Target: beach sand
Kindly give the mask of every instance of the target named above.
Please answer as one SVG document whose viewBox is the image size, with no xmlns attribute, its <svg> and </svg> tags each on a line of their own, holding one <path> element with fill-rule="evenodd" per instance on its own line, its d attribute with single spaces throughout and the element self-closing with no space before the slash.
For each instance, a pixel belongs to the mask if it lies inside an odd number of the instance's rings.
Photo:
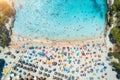
<svg viewBox="0 0 120 80">
<path fill-rule="evenodd" d="M 32 46 L 33 45 L 40 46 L 38 45 L 51 46 L 76 46 L 77 45 L 78 47 L 79 44 L 83 44 L 90 41 L 97 42 L 99 41 L 102 42 L 105 40 L 105 37 L 103 36 L 92 38 L 83 39 L 79 40 L 53 40 L 45 39 L 45 40 L 37 38 L 33 38 L 23 37 L 19 35 L 13 34 L 12 34 L 11 38 L 12 40 L 9 47 L 14 48 L 16 48 L 15 44 L 16 45 L 20 46 L 16 49 L 19 49 L 21 45 L 25 44 L 28 45 Z"/>
<path fill-rule="evenodd" d="M 48 51 L 49 52 L 51 48 L 57 48 L 68 47 L 75 48 L 73 47 L 83 46 L 87 44 L 93 45 L 94 44 L 100 44 L 105 46 L 101 47 L 103 51 L 104 54 L 100 54 L 101 56 L 101 58 L 100 58 L 104 63 L 107 67 L 106 74 L 107 72 L 107 76 L 103 79 L 101 80 L 117 80 L 115 74 L 116 76 L 116 72 L 113 72 L 112 70 L 112 66 L 109 65 L 110 61 L 106 61 L 106 56 L 107 58 L 108 53 L 105 42 L 105 37 L 103 36 L 96 38 L 84 39 L 80 40 L 64 41 L 66 40 L 62 41 L 49 41 L 48 39 L 48 41 L 37 39 L 32 39 L 26 38 L 19 36 L 13 35 L 11 36 L 12 40 L 12 41 L 8 49 L 7 47 L 5 51 L 4 49 L 4 52 L 8 51 L 12 51 L 12 53 L 15 53 L 15 50 L 25 51 L 29 52 L 29 51 L 26 47 L 25 49 L 23 48 L 22 47 L 23 44 L 25 47 L 30 46 L 37 46 L 39 47 L 44 46 L 46 47 L 46 51 Z M 17 56 L 17 59 L 15 61 L 11 61 L 15 64 L 11 64 L 14 65 L 10 67 L 10 68 L 14 66 L 18 61 L 23 54 L 19 54 L 15 55 Z M 94 74 L 89 74 L 88 76 L 88 73 L 86 79 L 85 77 L 81 77 L 80 79 L 77 80 L 83 79 L 84 80 L 86 80 Z M 41 65 L 49 69 L 48 65 L 47 65 L 40 63 L 37 65 L 39 66 Z M 7 79 L 10 75 L 11 74 L 6 74 L 4 78 L 4 80 L 8 80 Z M 102 73 L 98 73 L 95 75 L 99 77 L 102 77 L 99 75 L 102 75 Z M 36 76 L 40 76 L 39 75 L 38 73 L 34 73 L 30 72 Z M 86 62 L 84 62 L 84 57 L 83 59 L 81 58 L 80 60 L 82 61 L 81 64 Z M 51 76 L 50 78 L 47 78 L 47 80 L 53 80 Z M 93 51 L 95 50 L 91 47 L 92 48 L 88 48 L 92 51 Z M 36 60 L 32 62 L 33 64 L 37 61 L 38 61 L 40 60 Z M 92 58 L 89 56 L 88 55 L 88 60 L 89 60 Z M 44 62 L 45 60 L 46 62 L 46 58 L 42 58 Z M 99 66 L 97 67 L 98 69 L 102 67 L 103 66 Z M 55 74 L 53 73 L 49 74 L 52 76 Z M 59 66 L 55 68 L 57 69 L 58 70 L 59 70 Z M 77 74 L 74 76 L 78 76 L 81 74 Z M 57 59 L 57 58 L 53 60 L 54 61 L 58 60 Z M 25 54 L 24 55 L 28 56 L 29 55 Z M 63 72 L 63 73 L 67 75 L 67 74 Z M 65 79 L 63 78 L 63 80 L 67 80 Z M 95 77 L 96 80 L 98 79 Z M 87 51 L 85 50 L 84 50 L 85 52 Z M 95 58 L 95 57 L 91 57 L 93 58 Z M 26 72 L 29 73 L 29 71 Z M 68 75 L 70 75 L 69 72 Z M 64 61 L 64 56 L 63 59 Z M 71 64 L 74 65 L 76 64 Z M 78 66 L 77 64 L 76 67 Z M 95 67 L 97 66 L 92 66 Z M 23 57 L 22 59 L 24 59 Z M 74 50 L 73 51 L 74 53 Z"/>
</svg>

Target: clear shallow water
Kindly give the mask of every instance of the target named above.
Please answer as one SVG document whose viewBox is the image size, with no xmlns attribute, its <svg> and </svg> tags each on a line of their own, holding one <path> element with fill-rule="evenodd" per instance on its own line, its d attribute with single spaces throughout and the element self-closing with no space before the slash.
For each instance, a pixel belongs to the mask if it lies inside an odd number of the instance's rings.
<svg viewBox="0 0 120 80">
<path fill-rule="evenodd" d="M 103 34 L 105 22 L 106 6 L 106 0 L 16 0 L 15 3 L 16 15 L 16 19 L 14 23 L 14 25 L 13 32 L 14 32 L 19 35 L 32 37 L 47 38 L 45 37 L 52 39 L 79 39 L 83 38 L 99 36 Z"/>
</svg>

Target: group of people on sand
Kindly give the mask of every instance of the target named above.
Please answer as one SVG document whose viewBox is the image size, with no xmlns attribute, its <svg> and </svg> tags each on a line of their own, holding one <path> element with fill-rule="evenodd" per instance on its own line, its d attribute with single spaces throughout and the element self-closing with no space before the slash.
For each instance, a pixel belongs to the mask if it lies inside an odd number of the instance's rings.
<svg viewBox="0 0 120 80">
<path fill-rule="evenodd" d="M 77 80 L 84 79 L 91 79 L 89 80 L 98 79 L 107 79 L 107 74 L 108 64 L 104 62 L 108 60 L 108 59 L 107 55 L 105 58 L 104 54 L 106 54 L 105 45 L 106 44 L 92 41 L 87 43 L 86 44 L 82 43 L 78 46 L 63 46 L 59 47 L 55 46 L 32 46 L 22 45 L 22 47 L 20 47 L 24 50 L 16 50 L 15 49 L 14 54 L 18 54 L 22 55 L 19 60 L 19 61 L 22 60 L 24 61 L 25 65 L 32 64 L 30 65 L 35 64 L 33 65 L 37 66 L 36 70 L 32 72 L 34 76 L 40 74 L 36 72 L 39 72 L 45 77 L 47 77 L 47 71 L 48 71 L 50 70 L 51 72 L 49 77 L 52 78 L 53 78 L 53 75 L 55 79 L 56 74 L 58 77 L 57 73 L 63 74 L 63 76 L 68 76 L 66 77 L 60 78 L 64 80 L 66 78 L 68 79 L 73 77 L 74 79 L 79 79 Z M 18 67 L 18 64 L 13 66 L 17 66 L 17 70 L 20 75 L 22 73 L 18 71 L 21 69 L 20 64 Z M 48 70 L 46 71 L 43 70 L 42 74 L 39 69 L 41 66 L 42 65 L 44 69 L 46 69 Z M 22 69 L 23 71 L 25 70 L 27 75 L 28 70 L 31 70 L 26 68 L 27 69 Z M 24 74 L 21 75 L 25 76 Z M 24 65 L 21 66 L 24 67 Z M 28 67 L 29 68 L 33 66 Z M 45 75 L 46 72 L 46 76 Z M 71 75 L 72 77 L 70 77 Z"/>
</svg>

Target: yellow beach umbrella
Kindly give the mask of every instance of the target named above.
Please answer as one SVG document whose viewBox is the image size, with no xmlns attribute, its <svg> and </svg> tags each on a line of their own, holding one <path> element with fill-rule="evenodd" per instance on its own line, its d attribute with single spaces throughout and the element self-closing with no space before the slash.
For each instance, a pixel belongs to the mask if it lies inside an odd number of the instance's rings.
<svg viewBox="0 0 120 80">
<path fill-rule="evenodd" d="M 52 64 L 49 60 L 48 64 Z"/>
<path fill-rule="evenodd" d="M 8 69 L 4 69 L 3 72 L 5 75 L 8 71 Z"/>
</svg>

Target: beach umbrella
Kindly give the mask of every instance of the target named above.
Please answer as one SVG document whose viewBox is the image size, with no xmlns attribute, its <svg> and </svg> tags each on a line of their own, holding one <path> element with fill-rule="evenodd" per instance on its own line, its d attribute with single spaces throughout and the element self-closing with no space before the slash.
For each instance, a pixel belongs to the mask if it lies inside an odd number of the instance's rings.
<svg viewBox="0 0 120 80">
<path fill-rule="evenodd" d="M 100 77 L 98 77 L 96 78 L 100 80 Z"/>
<path fill-rule="evenodd" d="M 45 72 L 49 71 L 47 70 L 49 69 L 45 68 Z"/>
<path fill-rule="evenodd" d="M 57 64 L 57 62 L 52 62 L 52 65 L 56 66 Z"/>
<path fill-rule="evenodd" d="M 53 71 L 56 71 L 56 68 L 54 68 Z"/>
<path fill-rule="evenodd" d="M 13 67 L 14 69 L 18 67 L 16 66 Z"/>
<path fill-rule="evenodd" d="M 36 69 L 33 69 L 33 72 L 36 72 Z"/>
<path fill-rule="evenodd" d="M 61 74 L 62 77 L 64 77 L 64 74 Z"/>
<path fill-rule="evenodd" d="M 22 48 L 25 48 L 25 45 L 23 43 Z"/>
<path fill-rule="evenodd" d="M 23 72 L 24 75 L 26 75 L 26 72 Z"/>
<path fill-rule="evenodd" d="M 22 63 L 25 64 L 25 61 L 23 59 Z"/>
<path fill-rule="evenodd" d="M 103 74 L 101 77 L 104 78 Z"/>
<path fill-rule="evenodd" d="M 63 64 L 63 67 L 66 67 L 66 64 Z"/>
<path fill-rule="evenodd" d="M 29 71 L 30 69 L 31 68 L 27 68 L 25 69 Z"/>
<path fill-rule="evenodd" d="M 64 54 L 63 49 L 62 51 L 61 49 L 60 54 Z"/>
<path fill-rule="evenodd" d="M 28 73 L 27 76 L 30 76 L 30 73 Z"/>
<path fill-rule="evenodd" d="M 40 80 L 40 79 L 37 75 L 36 77 L 37 79 L 35 80 Z"/>
<path fill-rule="evenodd" d="M 39 74 L 42 74 L 41 70 L 40 72 L 39 70 Z"/>
<path fill-rule="evenodd" d="M 72 74 L 76 73 L 74 72 L 76 71 L 72 71 Z"/>
<path fill-rule="evenodd" d="M 34 63 L 32 66 L 33 67 L 35 67 Z"/>
<path fill-rule="evenodd" d="M 32 76 L 31 74 L 31 78 L 34 78 L 33 74 Z"/>
<path fill-rule="evenodd" d="M 14 69 L 17 71 L 18 71 L 18 68 Z"/>
<path fill-rule="evenodd" d="M 51 73 L 53 71 L 50 70 L 47 72 Z"/>
<path fill-rule="evenodd" d="M 80 56 L 79 51 L 76 55 L 76 56 Z"/>
<path fill-rule="evenodd" d="M 107 75 L 107 73 L 104 74 Z"/>
<path fill-rule="evenodd" d="M 97 74 L 99 70 L 97 68 L 96 72 Z"/>
<path fill-rule="evenodd" d="M 61 48 L 64 50 L 67 48 L 65 47 Z"/>
<path fill-rule="evenodd" d="M 108 69 L 107 68 L 107 66 L 104 66 L 104 70 Z"/>
<path fill-rule="evenodd" d="M 40 66 L 40 70 L 43 70 L 45 68 L 41 67 Z"/>
<path fill-rule="evenodd" d="M 59 74 L 58 72 L 58 76 L 61 76 L 60 72 Z"/>
<path fill-rule="evenodd" d="M 46 47 L 47 46 L 43 46 L 44 50 Z"/>
<path fill-rule="evenodd" d="M 93 52 L 93 54 L 96 54 L 96 52 Z"/>
<path fill-rule="evenodd" d="M 11 70 L 15 70 L 13 66 L 11 69 Z"/>
<path fill-rule="evenodd" d="M 23 65 L 21 63 L 20 68 L 23 68 Z"/>
<path fill-rule="evenodd" d="M 21 60 L 17 61 L 20 63 L 23 61 Z"/>
<path fill-rule="evenodd" d="M 57 75 L 57 72 L 54 72 L 54 75 Z"/>
<path fill-rule="evenodd" d="M 8 71 L 8 69 L 3 69 L 3 73 L 6 74 Z"/>
<path fill-rule="evenodd" d="M 15 53 L 19 53 L 21 51 L 15 50 Z"/>
<path fill-rule="evenodd" d="M 49 65 L 53 63 L 52 62 L 48 62 Z"/>
<path fill-rule="evenodd" d="M 86 53 L 82 52 L 82 56 L 85 56 L 85 54 Z"/>
<path fill-rule="evenodd" d="M 58 49 L 57 47 L 55 52 L 59 51 L 58 50 Z"/>
<path fill-rule="evenodd" d="M 35 66 L 35 68 L 38 68 L 38 66 Z"/>
<path fill-rule="evenodd" d="M 67 56 L 67 52 L 64 52 L 64 56 Z"/>
<path fill-rule="evenodd" d="M 30 66 L 32 66 L 32 64 L 30 63 L 27 64 Z"/>
<path fill-rule="evenodd" d="M 50 74 L 47 74 L 47 77 L 50 77 Z"/>
<path fill-rule="evenodd" d="M 47 76 L 46 72 L 45 74 L 44 72 L 43 76 Z"/>
</svg>

